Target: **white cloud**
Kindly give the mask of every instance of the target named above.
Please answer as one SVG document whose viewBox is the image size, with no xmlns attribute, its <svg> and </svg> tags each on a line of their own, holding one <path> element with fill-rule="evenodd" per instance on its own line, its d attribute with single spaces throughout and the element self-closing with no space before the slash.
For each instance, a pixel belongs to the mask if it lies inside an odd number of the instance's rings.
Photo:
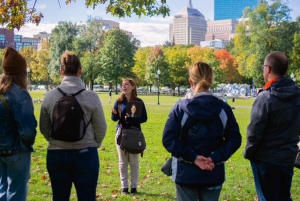
<svg viewBox="0 0 300 201">
<path fill-rule="evenodd" d="M 38 4 L 34 7 L 37 9 L 45 9 L 46 7 L 46 5 L 44 4 Z"/>
<path fill-rule="evenodd" d="M 163 23 L 172 23 L 172 20 L 175 18 L 172 16 L 166 16 L 168 17 L 163 18 L 165 17 L 151 17 L 150 20 L 154 22 Z"/>
<path fill-rule="evenodd" d="M 141 46 L 145 47 L 146 46 L 152 46 L 162 44 L 167 40 L 169 40 L 169 25 L 167 24 L 147 23 L 134 23 L 120 22 L 120 28 L 131 32 L 134 36 L 136 38 L 141 41 Z"/>
<path fill-rule="evenodd" d="M 169 25 L 167 24 L 149 23 L 136 23 L 120 22 L 120 28 L 131 32 L 134 36 L 136 38 L 141 41 L 141 46 L 152 46 L 162 44 L 167 40 L 169 40 Z M 26 25 L 21 27 L 21 28 L 18 32 L 15 28 L 15 31 L 14 31 L 16 35 L 23 35 L 23 37 L 33 37 L 33 35 L 37 34 L 44 31 L 48 33 L 51 33 L 52 29 L 58 24 L 54 23 L 50 24 L 51 23 L 41 23 L 37 26 L 33 24 L 26 24 Z"/>
<path fill-rule="evenodd" d="M 21 27 L 19 31 L 15 29 L 14 32 L 17 35 L 23 35 L 23 37 L 33 37 L 33 35 L 37 34 L 44 31 L 48 33 L 51 33 L 52 29 L 58 24 L 49 24 L 41 23 L 37 26 L 33 24 L 26 24 L 26 25 Z"/>
</svg>

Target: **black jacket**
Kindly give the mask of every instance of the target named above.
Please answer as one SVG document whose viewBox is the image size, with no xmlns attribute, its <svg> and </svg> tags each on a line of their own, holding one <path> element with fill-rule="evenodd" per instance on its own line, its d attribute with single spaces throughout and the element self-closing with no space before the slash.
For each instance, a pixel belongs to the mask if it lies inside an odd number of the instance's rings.
<svg viewBox="0 0 300 201">
<path fill-rule="evenodd" d="M 175 182 L 182 184 L 188 184 L 219 185 L 223 183 L 225 179 L 224 162 L 241 146 L 241 137 L 238 125 L 231 109 L 229 105 L 225 103 L 217 97 L 213 96 L 209 93 L 199 93 L 197 96 L 191 99 L 187 99 L 179 100 L 170 113 L 163 132 L 163 137 L 162 141 L 165 148 L 172 153 L 173 159 L 172 167 L 173 173 L 172 177 Z M 198 155 L 200 155 L 211 158 L 215 164 L 215 168 L 211 171 L 202 170 L 193 163 Z M 185 111 L 189 116 L 181 132 L 181 120 Z M 191 129 L 193 130 L 194 125 L 198 125 L 200 124 L 199 131 L 195 133 L 188 133 Z M 227 119 L 224 126 L 221 117 L 220 112 L 227 114 L 225 115 Z"/>
<path fill-rule="evenodd" d="M 247 144 L 244 153 L 244 157 L 250 160 L 257 160 L 279 165 L 289 166 L 293 166 L 298 150 L 297 144 L 299 140 L 300 122 L 300 91 L 295 82 L 290 79 L 284 77 L 271 84 L 270 88 L 259 93 L 253 105 L 251 116 L 251 121 L 247 130 Z"/>
</svg>

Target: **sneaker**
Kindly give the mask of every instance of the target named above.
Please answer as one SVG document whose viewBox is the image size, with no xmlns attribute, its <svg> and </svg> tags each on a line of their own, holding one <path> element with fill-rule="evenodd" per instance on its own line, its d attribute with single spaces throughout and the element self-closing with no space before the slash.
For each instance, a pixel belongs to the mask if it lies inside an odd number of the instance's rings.
<svg viewBox="0 0 300 201">
<path fill-rule="evenodd" d="M 137 189 L 135 188 L 131 188 L 131 194 L 135 195 L 136 193 L 137 195 Z"/>
<path fill-rule="evenodd" d="M 128 194 L 128 188 L 123 188 L 121 193 L 124 194 Z"/>
</svg>

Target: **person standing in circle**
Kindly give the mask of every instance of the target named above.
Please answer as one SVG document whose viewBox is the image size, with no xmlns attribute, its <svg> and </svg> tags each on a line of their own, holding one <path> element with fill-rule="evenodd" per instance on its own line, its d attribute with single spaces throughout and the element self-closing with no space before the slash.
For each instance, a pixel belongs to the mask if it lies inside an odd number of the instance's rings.
<svg viewBox="0 0 300 201">
<path fill-rule="evenodd" d="M 120 134 L 122 126 L 124 128 L 136 127 L 135 128 L 141 129 L 141 123 L 147 122 L 147 114 L 145 106 L 142 100 L 139 98 L 137 96 L 136 84 L 133 79 L 128 78 L 123 80 L 122 85 L 122 92 L 120 96 L 116 101 L 112 110 L 112 115 L 111 117 L 113 121 L 118 121 L 116 134 L 116 138 Z M 138 181 L 139 171 L 139 154 L 134 154 L 128 153 L 123 151 L 117 143 L 116 143 L 119 159 L 119 167 L 121 184 L 122 190 L 122 194 L 129 194 L 128 187 L 129 189 L 128 176 L 128 166 L 130 166 L 131 177 L 130 182 L 131 180 L 131 194 L 136 194 L 137 192 Z M 132 117 L 126 113 L 127 102 L 133 102 L 135 101 L 142 102 L 142 111 L 140 117 Z"/>
<path fill-rule="evenodd" d="M 170 112 L 164 128 L 162 141 L 163 145 L 172 155 L 172 179 L 176 182 L 177 201 L 218 201 L 223 184 L 225 180 L 225 163 L 230 157 L 241 146 L 241 135 L 239 131 L 239 127 L 230 106 L 221 99 L 213 95 L 210 89 L 213 83 L 213 72 L 211 67 L 207 64 L 203 62 L 196 62 L 189 70 L 189 82 L 194 95 L 186 99 L 182 99 L 177 102 Z M 182 119 L 187 116 L 185 123 L 181 128 Z"/>
<path fill-rule="evenodd" d="M 53 139 L 50 134 L 53 120 L 53 110 L 56 103 L 63 95 L 56 88 L 47 93 L 42 105 L 40 115 L 40 129 L 42 134 L 49 144 L 48 146 L 46 163 L 50 178 L 53 195 L 53 201 L 69 201 L 72 185 L 74 184 L 76 191 L 78 201 L 96 201 L 96 193 L 100 164 L 99 160 L 98 149 L 101 145 L 106 133 L 107 126 L 101 102 L 98 95 L 93 90 L 84 90 L 75 97 L 84 112 L 84 118 L 85 122 L 90 122 L 86 128 L 86 132 L 81 140 L 73 142 L 58 140 Z M 81 81 L 82 67 L 79 58 L 71 52 L 65 51 L 61 57 L 61 63 L 60 72 L 63 79 L 61 83 L 58 87 L 64 92 L 68 94 L 74 94 L 85 88 L 82 79 Z"/>
<path fill-rule="evenodd" d="M 6 47 L 4 51 L 2 62 L 3 73 L 0 78 L 0 93 L 1 97 L 0 104 L 0 200 L 11 201 L 26 201 L 28 190 L 28 183 L 30 176 L 30 172 L 31 152 L 33 152 L 33 145 L 35 141 L 37 122 L 34 115 L 34 109 L 32 99 L 27 91 L 28 81 L 25 58 L 14 49 L 10 47 Z"/>
</svg>

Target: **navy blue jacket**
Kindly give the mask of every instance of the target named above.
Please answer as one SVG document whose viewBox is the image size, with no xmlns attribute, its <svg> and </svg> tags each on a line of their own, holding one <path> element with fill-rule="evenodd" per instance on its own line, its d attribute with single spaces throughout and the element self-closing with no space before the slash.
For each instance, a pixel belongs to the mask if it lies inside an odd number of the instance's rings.
<svg viewBox="0 0 300 201">
<path fill-rule="evenodd" d="M 194 98 L 179 100 L 170 113 L 163 132 L 163 145 L 172 154 L 173 158 L 172 168 L 173 172 L 172 178 L 176 183 L 185 184 L 198 184 L 210 186 L 214 186 L 222 184 L 225 179 L 225 171 L 224 162 L 241 146 L 241 136 L 239 131 L 239 127 L 233 114 L 231 107 L 218 98 L 209 93 L 199 93 Z M 198 155 L 200 155 L 211 158 L 215 164 L 214 170 L 210 171 L 202 170 L 193 163 Z M 189 134 L 189 130 L 196 124 L 200 122 L 203 125 L 195 135 Z M 181 121 L 181 120 L 185 111 L 189 116 L 181 131 Z M 227 119 L 224 131 L 224 126 L 220 114 L 225 112 Z"/>
<path fill-rule="evenodd" d="M 143 103 L 142 105 L 142 109 L 141 116 L 137 117 L 126 117 L 126 122 L 125 120 L 127 101 L 126 97 L 124 97 L 123 102 L 119 103 L 121 104 L 121 120 L 119 116 L 118 102 L 116 101 L 114 105 L 114 108 L 117 112 L 117 114 L 113 114 L 113 112 L 111 118 L 113 121 L 118 121 L 117 128 L 117 130 L 120 126 L 120 124 L 125 128 L 135 127 L 141 129 L 141 128 L 140 124 L 146 122 L 147 120 L 147 114 L 145 106 L 142 100 L 138 98 L 137 97 L 137 101 L 141 101 Z"/>
<path fill-rule="evenodd" d="M 298 148 L 297 143 L 299 142 L 300 124 L 300 90 L 294 81 L 284 77 L 271 84 L 270 88 L 259 93 L 253 105 L 251 116 L 251 121 L 248 127 L 247 134 L 247 144 L 244 153 L 244 157 L 250 160 L 258 160 L 273 164 L 287 166 L 293 166 L 298 152 Z"/>
</svg>

